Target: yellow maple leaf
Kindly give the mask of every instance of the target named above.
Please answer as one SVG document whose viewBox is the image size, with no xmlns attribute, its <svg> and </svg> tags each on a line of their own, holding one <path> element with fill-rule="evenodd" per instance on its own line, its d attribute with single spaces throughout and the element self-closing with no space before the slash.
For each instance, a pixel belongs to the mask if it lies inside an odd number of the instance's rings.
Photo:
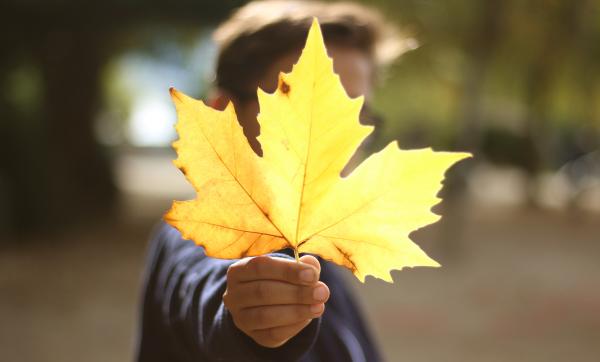
<svg viewBox="0 0 600 362">
<path fill-rule="evenodd" d="M 363 282 L 367 274 L 392 282 L 390 270 L 416 266 L 440 266 L 408 238 L 410 232 L 436 221 L 441 217 L 431 212 L 431 207 L 440 201 L 437 195 L 447 167 L 471 155 L 465 153 L 435 152 L 430 149 L 402 150 L 394 142 L 359 165 L 349 176 L 342 178 L 340 173 L 363 139 L 372 131 L 372 127 L 360 125 L 358 119 L 364 98 L 349 99 L 333 67 L 332 61 L 327 55 L 319 25 L 315 19 L 299 60 L 290 73 L 281 73 L 277 90 L 272 95 L 258 89 L 260 134 L 263 157 L 256 156 L 242 132 L 231 102 L 224 111 L 218 111 L 171 88 L 178 115 L 177 130 L 180 138 L 173 144 L 179 157 L 174 161 L 197 191 L 197 198 L 189 201 L 175 201 L 164 219 L 180 231 L 184 238 L 191 239 L 205 248 L 207 255 L 219 258 L 237 258 L 260 255 L 288 247 L 293 249 L 297 257 L 300 252 L 317 254 L 349 269 Z"/>
</svg>

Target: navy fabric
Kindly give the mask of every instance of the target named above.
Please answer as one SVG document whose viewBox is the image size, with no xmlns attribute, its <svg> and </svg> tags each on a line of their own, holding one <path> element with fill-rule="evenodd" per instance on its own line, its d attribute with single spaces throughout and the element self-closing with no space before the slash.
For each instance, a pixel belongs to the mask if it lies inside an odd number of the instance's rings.
<svg viewBox="0 0 600 362">
<path fill-rule="evenodd" d="M 376 362 L 381 359 L 365 326 L 358 308 L 339 274 L 338 267 L 321 259 L 321 280 L 330 287 L 331 296 L 322 317 L 315 319 L 301 332 L 281 347 L 272 349 L 260 346 L 236 327 L 222 301 L 222 296 L 226 287 L 226 270 L 236 260 L 224 260 L 207 257 L 202 248 L 189 241 L 182 239 L 179 231 L 162 222 L 158 227 L 150 242 L 145 279 L 137 353 L 137 362 L 167 361 L 171 362 L 204 361 L 362 361 Z M 272 256 L 291 258 L 290 254 L 276 253 Z"/>
</svg>

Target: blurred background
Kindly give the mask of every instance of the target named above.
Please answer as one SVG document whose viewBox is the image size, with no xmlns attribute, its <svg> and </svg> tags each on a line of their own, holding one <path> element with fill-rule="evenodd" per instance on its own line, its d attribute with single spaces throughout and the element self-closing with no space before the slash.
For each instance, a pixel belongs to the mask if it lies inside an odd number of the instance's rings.
<svg viewBox="0 0 600 362">
<path fill-rule="evenodd" d="M 445 267 L 394 272 L 394 285 L 371 279 L 364 286 L 349 277 L 388 361 L 597 361 L 600 355 L 600 82 L 600 0 L 404 0 L 368 1 L 421 44 L 388 69 L 374 98 L 374 108 L 386 121 L 378 130 L 374 151 L 396 138 L 404 148 L 431 146 L 439 150 L 470 150 L 476 156 L 449 171 L 443 203 L 435 209 L 444 215 L 443 221 L 414 233 L 412 238 Z M 208 94 L 216 52 L 210 36 L 215 26 L 244 1 L 138 0 L 72 1 L 4 0 L 0 6 L 0 281 L 0 361 L 126 361 L 132 359 L 146 239 L 173 199 L 193 198 L 192 189 L 172 164 L 175 114 L 168 92 L 170 85 L 199 98 Z"/>
</svg>

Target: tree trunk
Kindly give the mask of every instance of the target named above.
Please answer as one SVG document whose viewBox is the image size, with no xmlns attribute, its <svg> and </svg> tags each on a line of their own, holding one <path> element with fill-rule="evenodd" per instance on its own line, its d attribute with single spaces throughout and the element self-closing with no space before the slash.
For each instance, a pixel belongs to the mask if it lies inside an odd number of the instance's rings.
<svg viewBox="0 0 600 362">
<path fill-rule="evenodd" d="M 111 210 L 116 194 L 109 161 L 107 155 L 96 142 L 93 130 L 93 123 L 99 101 L 101 68 L 104 58 L 102 52 L 102 42 L 95 31 L 56 31 L 48 33 L 41 51 L 41 62 L 44 84 L 44 98 L 43 111 L 46 122 L 45 143 L 46 154 L 40 156 L 46 158 L 45 173 L 47 178 L 45 199 L 48 218 L 51 223 L 58 226 L 76 223 L 105 215 Z"/>
</svg>

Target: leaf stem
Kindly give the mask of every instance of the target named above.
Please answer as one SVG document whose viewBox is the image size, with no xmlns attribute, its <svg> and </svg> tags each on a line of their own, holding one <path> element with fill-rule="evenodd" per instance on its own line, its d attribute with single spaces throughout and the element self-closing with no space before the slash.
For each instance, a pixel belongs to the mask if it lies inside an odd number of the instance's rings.
<svg viewBox="0 0 600 362">
<path fill-rule="evenodd" d="M 294 254 L 296 262 L 299 263 L 299 253 L 297 247 L 294 247 L 293 250 L 294 250 Z"/>
</svg>

